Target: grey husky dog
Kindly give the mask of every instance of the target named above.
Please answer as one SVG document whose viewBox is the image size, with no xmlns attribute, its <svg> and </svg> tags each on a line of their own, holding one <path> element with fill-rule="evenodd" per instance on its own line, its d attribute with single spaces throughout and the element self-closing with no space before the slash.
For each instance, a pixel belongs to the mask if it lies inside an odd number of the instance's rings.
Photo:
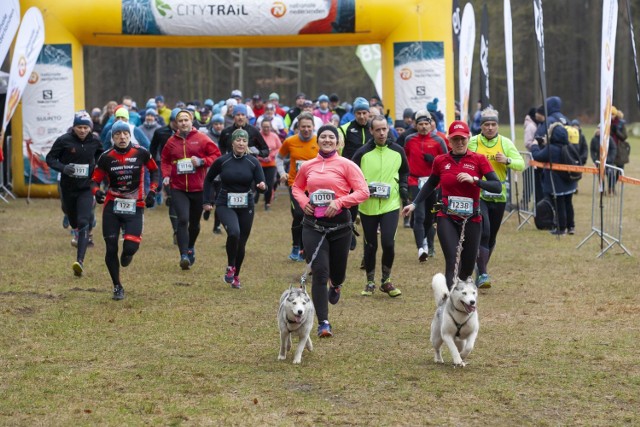
<svg viewBox="0 0 640 427">
<path fill-rule="evenodd" d="M 458 278 L 452 289 L 448 290 L 445 276 L 441 273 L 437 273 L 432 280 L 432 287 L 437 307 L 431 326 L 431 342 L 435 351 L 435 363 L 444 363 L 441 354 L 441 346 L 445 342 L 452 355 L 454 367 L 464 367 L 466 358 L 472 350 L 479 330 L 479 323 L 477 307 L 477 289 L 472 277 L 464 281 Z"/>
<path fill-rule="evenodd" d="M 305 287 L 299 288 L 291 286 L 288 290 L 284 291 L 280 299 L 280 304 L 278 312 L 278 324 L 280 332 L 280 349 L 278 360 L 285 360 L 287 351 L 291 349 L 292 342 L 291 335 L 294 334 L 299 338 L 299 342 L 293 358 L 293 364 L 301 364 L 302 353 L 305 347 L 310 351 L 314 350 L 310 337 L 310 333 L 313 327 L 315 313 L 315 309 L 312 301 L 306 291 Z"/>
</svg>

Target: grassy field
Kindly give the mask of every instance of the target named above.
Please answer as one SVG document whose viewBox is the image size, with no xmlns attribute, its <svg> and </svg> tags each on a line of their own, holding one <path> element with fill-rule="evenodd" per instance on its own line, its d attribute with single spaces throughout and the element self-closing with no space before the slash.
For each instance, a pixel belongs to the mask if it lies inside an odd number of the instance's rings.
<svg viewBox="0 0 640 427">
<path fill-rule="evenodd" d="M 359 266 L 362 253 L 361 240 L 352 255 L 341 302 L 329 309 L 335 337 L 325 340 L 314 339 L 314 353 L 304 352 L 301 366 L 277 359 L 279 340 L 276 318 L 279 295 L 303 273 L 303 264 L 289 261 L 290 237 L 287 193 L 281 190 L 269 213 L 258 208 L 242 274 L 243 290 L 233 290 L 221 280 L 225 265 L 224 236 L 211 234 L 212 222 L 203 222 L 196 263 L 190 271 L 179 270 L 177 249 L 173 245 L 165 206 L 147 212 L 142 247 L 122 276 L 128 297 L 121 303 L 110 300 L 111 284 L 104 263 L 104 244 L 97 229 L 96 246 L 88 251 L 85 277 L 74 278 L 70 267 L 75 258 L 68 232 L 61 227 L 62 217 L 57 200 L 20 200 L 0 205 L 0 316 L 0 424 L 13 426 L 122 425 L 479 425 L 640 425 L 640 372 L 634 343 L 640 340 L 639 298 L 635 288 L 639 270 L 640 226 L 638 188 L 626 186 L 623 241 L 634 257 L 625 256 L 617 247 L 598 260 L 599 240 L 593 237 L 580 250 L 575 247 L 590 231 L 591 177 L 584 177 L 575 200 L 577 235 L 556 238 L 529 225 L 518 231 L 515 215 L 503 225 L 490 267 L 495 286 L 479 293 L 480 334 L 466 369 L 453 369 L 448 351 L 444 350 L 445 365 L 435 365 L 428 330 L 435 306 L 430 287 L 431 276 L 444 268 L 442 254 L 420 265 L 410 229 L 398 228 L 393 279 L 404 295 L 394 300 L 378 292 L 369 298 L 359 296 L 366 280 Z M 640 177 L 639 140 L 632 140 L 632 161 L 627 170 L 629 176 Z"/>
</svg>

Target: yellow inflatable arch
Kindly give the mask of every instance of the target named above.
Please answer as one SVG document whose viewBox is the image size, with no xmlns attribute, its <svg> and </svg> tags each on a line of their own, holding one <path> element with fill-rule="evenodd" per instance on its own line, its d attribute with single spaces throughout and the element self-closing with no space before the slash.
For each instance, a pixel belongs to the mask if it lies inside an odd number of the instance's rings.
<svg viewBox="0 0 640 427">
<path fill-rule="evenodd" d="M 425 108 L 426 103 L 438 98 L 438 106 L 449 122 L 454 114 L 453 56 L 451 24 L 452 0 L 138 0 L 20 0 L 22 14 L 34 5 L 42 11 L 45 27 L 45 44 L 13 120 L 12 165 L 14 191 L 24 197 L 30 183 L 32 196 L 46 197 L 57 195 L 56 174 L 48 169 L 44 157 L 55 139 L 67 130 L 72 123 L 73 112 L 85 107 L 83 45 L 129 47 L 270 48 L 380 44 L 382 92 L 383 102 L 396 118 L 401 118 L 404 107 Z"/>
</svg>

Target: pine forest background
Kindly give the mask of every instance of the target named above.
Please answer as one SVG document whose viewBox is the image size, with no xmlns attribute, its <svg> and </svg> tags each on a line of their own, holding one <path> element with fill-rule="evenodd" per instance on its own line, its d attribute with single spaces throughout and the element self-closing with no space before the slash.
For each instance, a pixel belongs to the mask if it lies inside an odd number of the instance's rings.
<svg viewBox="0 0 640 427">
<path fill-rule="evenodd" d="M 158 94 L 163 94 L 171 107 L 178 100 L 186 101 L 212 98 L 215 102 L 229 97 L 231 89 L 240 88 L 246 98 L 258 92 L 264 97 L 274 91 L 279 93 L 282 105 L 290 105 L 299 88 L 313 99 L 322 93 L 336 92 L 343 101 L 352 102 L 356 96 L 370 97 L 376 91 L 355 54 L 356 46 L 273 49 L 222 49 L 112 48 L 85 46 L 86 108 L 101 106 L 111 99 L 118 100 L 124 95 L 129 94 L 140 104 Z M 545 40 L 547 94 L 560 96 L 564 101 L 563 111 L 569 118 L 578 118 L 587 123 L 596 123 L 599 103 L 600 51 L 602 0 L 554 0 L 543 2 Z M 532 5 L 531 0 L 512 0 L 514 66 L 516 123 L 520 122 L 530 107 L 541 105 Z M 479 33 L 482 5 L 487 4 L 490 19 L 489 58 L 491 102 L 501 112 L 508 112 L 503 29 L 503 0 L 488 0 L 482 3 L 474 3 L 477 29 L 471 106 L 479 96 Z M 625 112 L 627 121 L 639 121 L 640 113 L 636 99 L 636 85 L 626 5 L 626 0 L 620 0 L 616 43 L 614 105 Z M 636 34 L 640 26 L 640 0 L 631 0 L 631 10 Z"/>
</svg>

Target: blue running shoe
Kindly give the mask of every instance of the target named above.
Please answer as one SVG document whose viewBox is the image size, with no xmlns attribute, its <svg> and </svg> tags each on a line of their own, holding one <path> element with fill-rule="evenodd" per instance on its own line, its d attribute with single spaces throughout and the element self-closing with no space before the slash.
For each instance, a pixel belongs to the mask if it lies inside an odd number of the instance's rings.
<svg viewBox="0 0 640 427">
<path fill-rule="evenodd" d="M 329 302 L 333 305 L 337 304 L 340 298 L 341 289 L 341 285 L 336 286 L 330 285 L 329 287 L 328 294 L 328 298 Z"/>
<path fill-rule="evenodd" d="M 292 246 L 292 249 L 290 255 L 287 257 L 291 260 L 295 261 L 299 261 L 300 259 L 300 250 L 298 246 Z"/>
<path fill-rule="evenodd" d="M 191 264 L 187 254 L 186 254 L 181 255 L 181 256 L 179 264 L 183 271 L 184 270 L 189 270 Z"/>
<path fill-rule="evenodd" d="M 189 260 L 191 265 L 193 265 L 195 262 L 195 248 L 189 248 L 187 254 L 187 256 Z"/>
<path fill-rule="evenodd" d="M 329 322 L 326 320 L 319 324 L 317 333 L 318 337 L 323 338 L 328 338 L 333 336 L 333 334 L 331 330 L 331 326 Z"/>
<path fill-rule="evenodd" d="M 477 279 L 476 284 L 477 288 L 482 289 L 487 289 L 491 287 L 491 280 L 490 276 L 486 273 L 482 274 L 480 274 Z"/>
<path fill-rule="evenodd" d="M 224 281 L 229 284 L 233 284 L 236 270 L 234 266 L 228 266 L 227 265 L 226 270 L 224 277 Z"/>
</svg>

